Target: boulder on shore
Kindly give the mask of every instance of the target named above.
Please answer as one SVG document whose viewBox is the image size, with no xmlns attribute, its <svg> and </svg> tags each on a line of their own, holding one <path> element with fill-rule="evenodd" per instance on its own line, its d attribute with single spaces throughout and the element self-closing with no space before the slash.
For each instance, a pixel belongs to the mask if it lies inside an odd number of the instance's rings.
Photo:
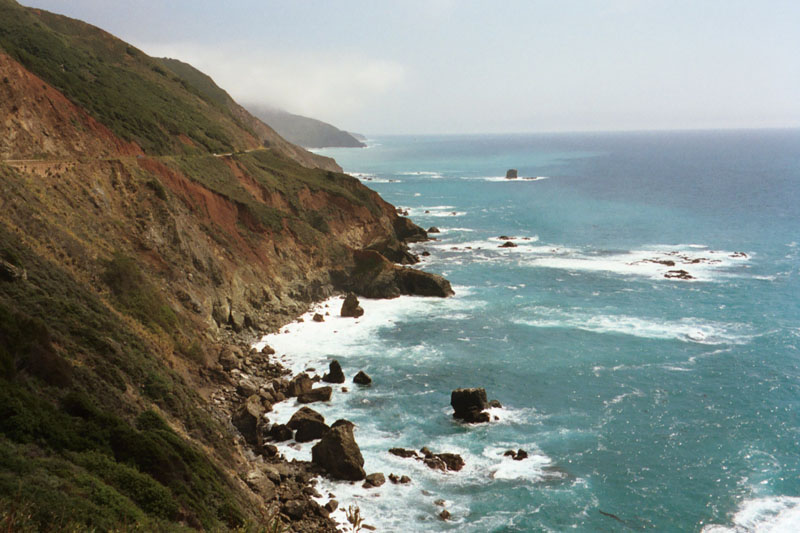
<svg viewBox="0 0 800 533">
<path fill-rule="evenodd" d="M 298 442 L 306 442 L 321 438 L 330 428 L 324 423 L 324 417 L 319 413 L 307 407 L 303 407 L 296 411 L 286 425 L 290 428 L 296 430 L 295 439 Z"/>
<path fill-rule="evenodd" d="M 284 424 L 274 424 L 270 429 L 268 434 L 271 439 L 276 442 L 283 442 L 292 439 L 293 435 L 292 429 Z"/>
<path fill-rule="evenodd" d="M 322 401 L 329 401 L 332 394 L 332 388 L 329 386 L 314 388 L 308 392 L 302 394 L 297 397 L 298 402 L 303 403 L 310 403 Z"/>
<path fill-rule="evenodd" d="M 451 405 L 454 410 L 453 417 L 469 423 L 478 423 L 487 422 L 490 420 L 489 413 L 482 412 L 489 407 L 485 389 L 481 388 L 462 388 L 451 391 Z"/>
<path fill-rule="evenodd" d="M 296 397 L 304 394 L 310 392 L 313 386 L 313 382 L 309 376 L 305 373 L 301 373 L 297 375 L 290 381 L 286 390 L 286 396 L 291 397 Z"/>
<path fill-rule="evenodd" d="M 440 233 L 441 231 L 438 227 L 434 226 L 432 226 L 426 231 L 429 233 Z"/>
<path fill-rule="evenodd" d="M 364 479 L 366 474 L 363 468 L 364 460 L 359 448 L 354 438 L 352 426 L 348 424 L 335 424 L 312 449 L 312 462 L 322 468 L 328 475 L 334 479 L 357 481 Z"/>
<path fill-rule="evenodd" d="M 376 488 L 382 486 L 386 481 L 385 477 L 383 473 L 378 472 L 366 476 L 364 483 L 362 486 L 367 489 Z"/>
<path fill-rule="evenodd" d="M 332 360 L 329 365 L 329 372 L 323 375 L 322 380 L 329 383 L 344 383 L 345 377 L 340 364 L 337 360 Z"/>
<path fill-rule="evenodd" d="M 259 422 L 264 412 L 259 395 L 253 395 L 246 400 L 232 415 L 231 421 L 243 436 L 246 442 L 254 446 L 258 446 L 259 442 L 259 435 L 258 428 Z"/>
<path fill-rule="evenodd" d="M 372 380 L 369 375 L 368 375 L 362 370 L 357 373 L 353 378 L 353 382 L 357 384 L 366 386 L 371 384 Z"/>
<path fill-rule="evenodd" d="M 341 317 L 351 317 L 358 318 L 364 314 L 364 310 L 359 304 L 358 299 L 354 293 L 348 293 L 342 305 L 340 313 Z"/>
</svg>

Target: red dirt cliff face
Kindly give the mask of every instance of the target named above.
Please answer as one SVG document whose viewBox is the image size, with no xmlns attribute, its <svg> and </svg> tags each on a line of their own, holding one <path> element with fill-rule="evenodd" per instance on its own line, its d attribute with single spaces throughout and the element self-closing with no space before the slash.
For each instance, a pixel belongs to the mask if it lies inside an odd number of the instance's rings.
<svg viewBox="0 0 800 533">
<path fill-rule="evenodd" d="M 0 156 L 4 159 L 30 159 L 46 157 L 53 158 L 137 156 L 143 153 L 137 144 L 120 140 L 108 129 L 72 103 L 61 93 L 27 70 L 5 53 L 0 52 L 0 123 Z"/>
</svg>

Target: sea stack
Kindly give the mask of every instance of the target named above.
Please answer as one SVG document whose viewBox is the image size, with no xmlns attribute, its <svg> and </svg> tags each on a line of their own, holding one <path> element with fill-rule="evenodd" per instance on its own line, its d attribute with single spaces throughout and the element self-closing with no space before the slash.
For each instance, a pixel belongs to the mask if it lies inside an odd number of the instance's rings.
<svg viewBox="0 0 800 533">
<path fill-rule="evenodd" d="M 518 177 L 518 170 L 516 169 L 508 169 L 506 173 L 506 179 L 517 179 Z"/>
</svg>

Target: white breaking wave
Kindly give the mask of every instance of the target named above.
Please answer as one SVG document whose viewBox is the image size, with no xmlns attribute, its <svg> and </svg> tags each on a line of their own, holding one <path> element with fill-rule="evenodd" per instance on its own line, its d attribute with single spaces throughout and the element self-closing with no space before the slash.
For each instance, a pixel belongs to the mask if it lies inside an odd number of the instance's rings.
<svg viewBox="0 0 800 533">
<path fill-rule="evenodd" d="M 432 171 L 406 171 L 404 172 L 397 172 L 398 175 L 417 176 L 424 176 L 429 177 L 435 179 L 439 179 L 444 177 L 440 172 Z"/>
<path fill-rule="evenodd" d="M 702 533 L 797 533 L 800 529 L 800 497 L 777 496 L 745 500 L 733 516 L 731 525 L 707 525 L 701 529 Z"/>
<path fill-rule="evenodd" d="M 732 344 L 747 344 L 754 336 L 751 327 L 743 324 L 708 321 L 695 318 L 684 318 L 674 321 L 651 319 L 615 314 L 596 314 L 578 309 L 565 310 L 539 306 L 526 309 L 533 317 L 516 319 L 513 323 L 543 328 L 572 328 L 597 333 L 622 334 L 651 339 L 677 340 L 709 345 Z"/>
<path fill-rule="evenodd" d="M 458 217 L 466 215 L 466 212 L 457 210 L 455 206 L 434 206 L 408 207 L 397 208 L 408 212 L 410 217 Z"/>
<path fill-rule="evenodd" d="M 383 178 L 371 173 L 353 172 L 346 172 L 351 176 L 355 177 L 361 181 L 367 182 L 378 183 L 401 183 L 402 180 Z"/>
<path fill-rule="evenodd" d="M 568 270 L 600 271 L 648 277 L 652 279 L 668 279 L 686 281 L 709 281 L 730 275 L 729 269 L 741 266 L 749 260 L 749 255 L 739 252 L 709 250 L 703 245 L 658 245 L 645 249 L 608 253 L 592 253 L 580 252 L 568 254 L 557 254 L 534 258 L 527 263 L 528 266 L 553 268 Z"/>
</svg>

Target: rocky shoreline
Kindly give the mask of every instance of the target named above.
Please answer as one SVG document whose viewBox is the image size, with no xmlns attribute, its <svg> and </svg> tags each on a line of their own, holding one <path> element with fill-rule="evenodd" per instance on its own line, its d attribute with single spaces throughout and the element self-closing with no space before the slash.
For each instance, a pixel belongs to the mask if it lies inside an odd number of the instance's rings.
<svg viewBox="0 0 800 533">
<path fill-rule="evenodd" d="M 237 438 L 237 444 L 246 460 L 238 475 L 266 504 L 279 519 L 297 532 L 339 531 L 353 511 L 344 512 L 335 494 L 318 489 L 318 479 L 323 478 L 358 485 L 366 492 L 381 486 L 388 481 L 393 484 L 414 484 L 410 471 L 372 472 L 364 462 L 354 433 L 355 425 L 346 419 L 326 420 L 315 408 L 316 402 L 328 402 L 334 394 L 345 394 L 355 387 L 369 388 L 372 380 L 362 369 L 344 369 L 337 360 L 330 360 L 328 368 L 307 368 L 294 374 L 281 361 L 281 355 L 268 345 L 258 350 L 262 342 L 228 346 L 221 349 L 213 374 L 219 388 L 211 395 L 211 405 L 217 418 L 228 425 Z M 456 389 L 451 394 L 453 418 L 464 424 L 480 424 L 492 421 L 485 409 L 502 407 L 497 400 L 487 401 L 485 389 Z M 433 451 L 423 446 L 419 451 L 396 447 L 385 450 L 387 454 L 419 462 L 436 471 L 457 473 L 466 465 L 461 455 L 445 450 Z M 341 304 L 341 309 L 330 308 L 326 316 L 351 317 L 354 306 L 361 310 L 356 296 L 349 294 L 333 301 Z M 311 460 L 289 459 L 284 453 L 301 444 L 311 446 Z M 291 419 L 280 424 L 271 413 L 281 403 L 284 410 L 290 405 L 286 402 L 293 402 Z M 367 516 L 361 526 L 364 531 L 374 528 L 379 517 Z M 523 450 L 509 450 L 505 455 L 523 461 L 529 455 Z M 307 311 L 308 316 L 325 318 L 318 306 Z M 435 515 L 442 520 L 451 519 L 450 511 L 443 508 Z"/>
</svg>

